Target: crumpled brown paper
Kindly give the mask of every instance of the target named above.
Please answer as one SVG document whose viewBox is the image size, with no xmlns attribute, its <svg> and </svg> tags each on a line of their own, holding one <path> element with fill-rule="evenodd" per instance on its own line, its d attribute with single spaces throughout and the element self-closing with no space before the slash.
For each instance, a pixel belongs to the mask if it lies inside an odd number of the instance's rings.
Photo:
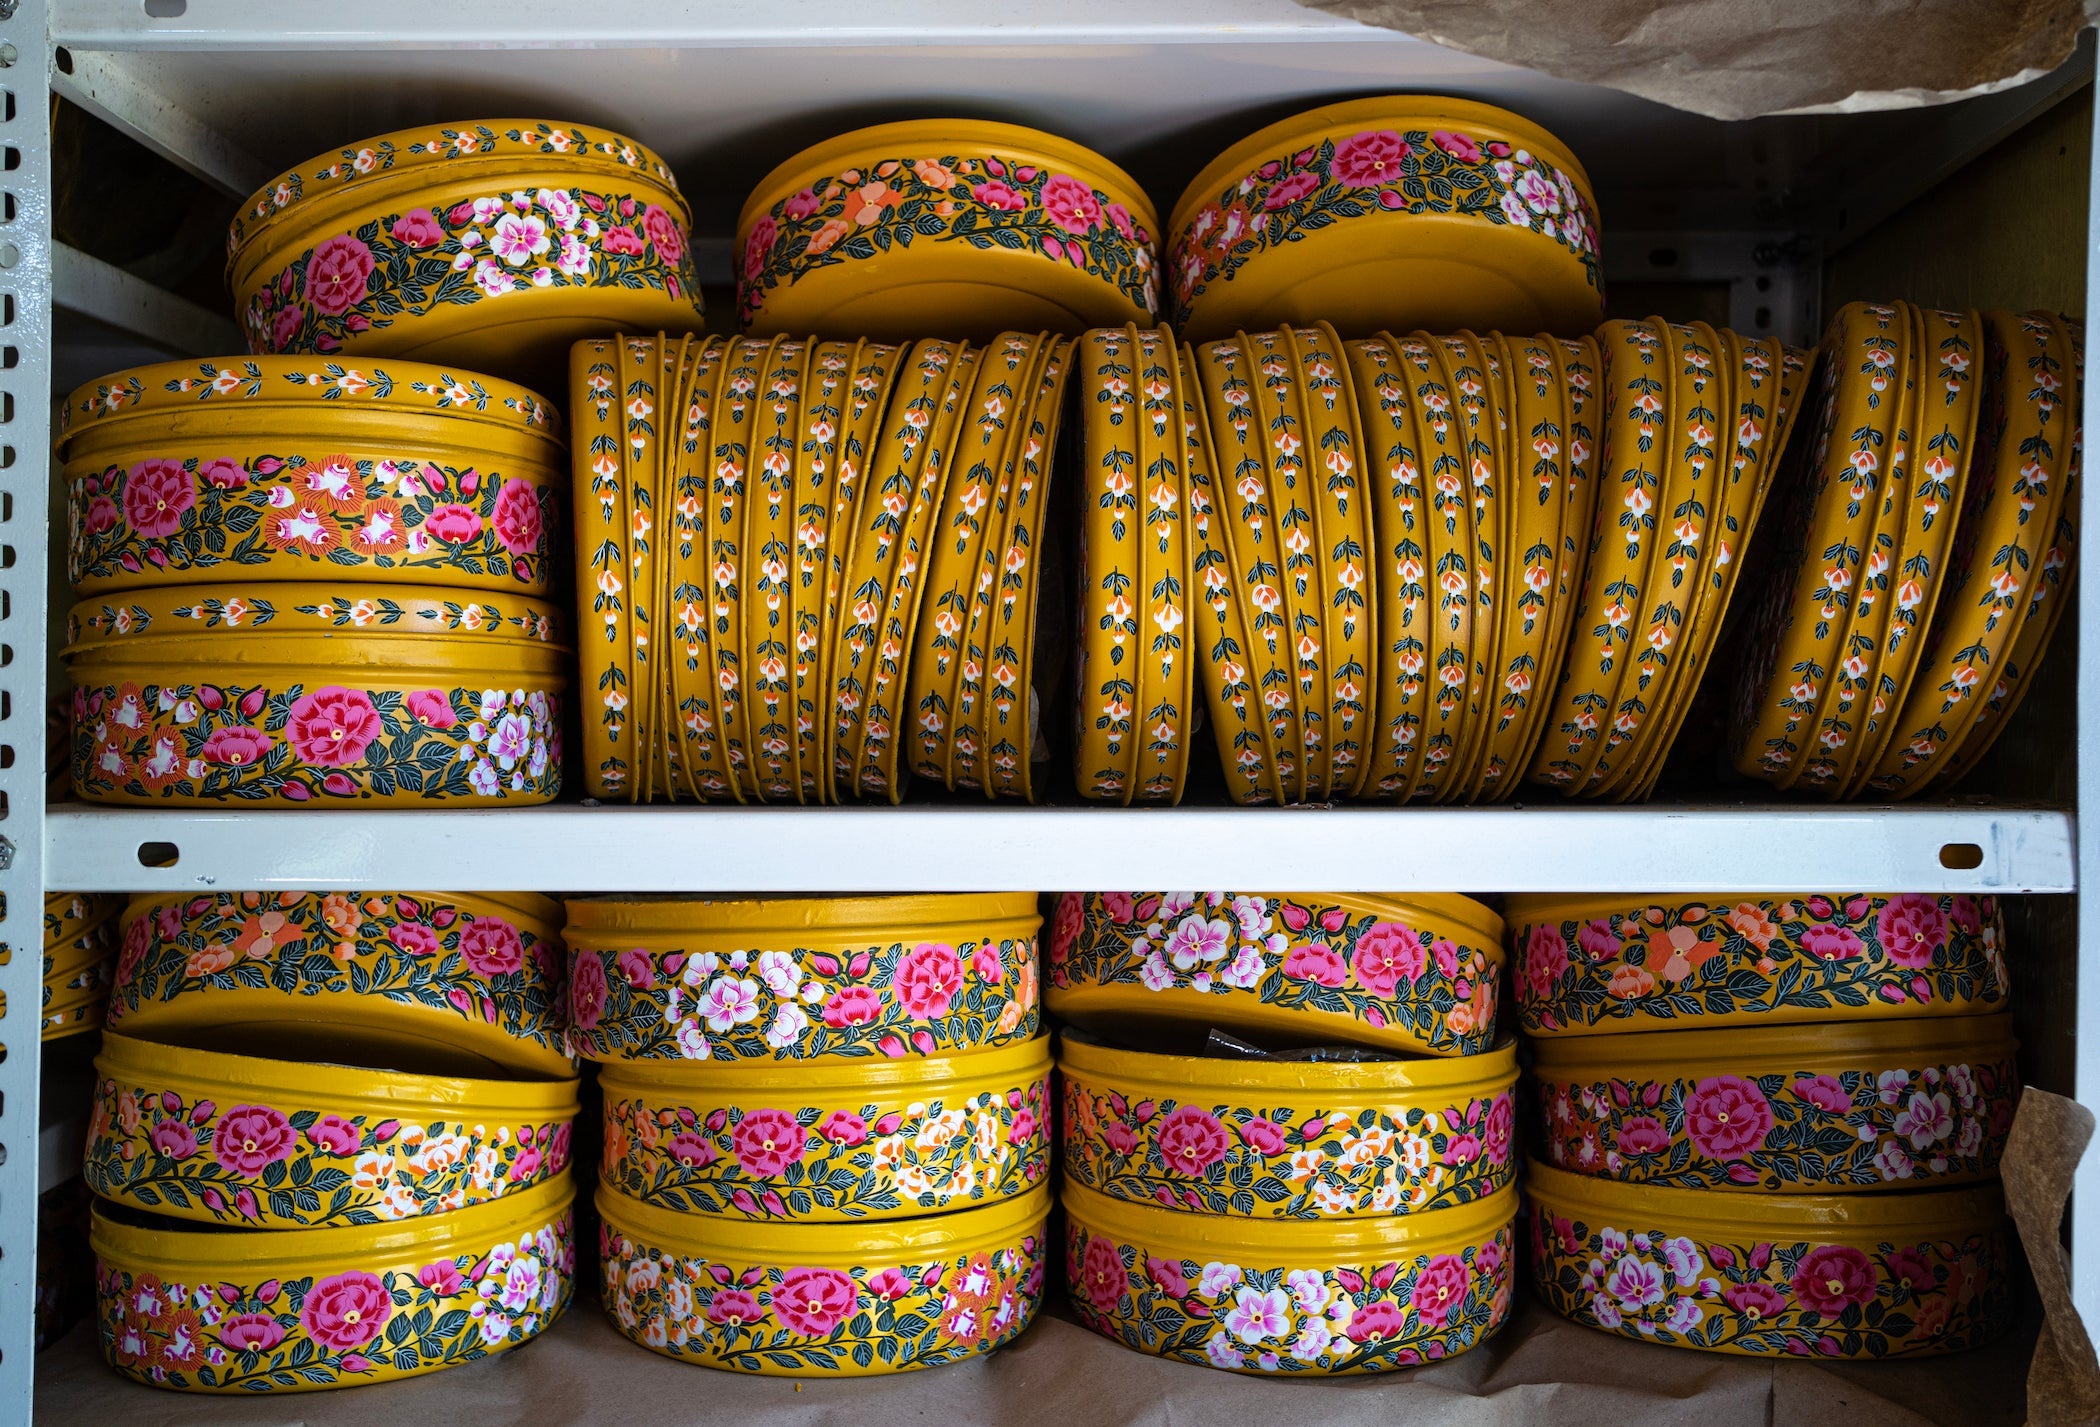
<svg viewBox="0 0 2100 1427">
<path fill-rule="evenodd" d="M 2002 1168 L 2008 1207 L 2018 1228 L 2045 1314 L 2027 1383 L 2029 1427 L 2089 1427 L 2100 1422 L 2100 1360 L 2070 1294 L 2067 1258 L 2058 1231 L 2076 1170 L 2096 1127 L 2093 1112 L 2076 1102 L 2031 1087 L 2025 1090 L 2006 1147 Z"/>
<path fill-rule="evenodd" d="M 1934 104 L 2017 86 L 2055 69 L 2070 56 L 2080 30 L 2100 15 L 2100 0 L 1556 0 L 1298 0 L 1302 5 L 1415 36 L 1469 54 L 1531 68 L 1554 77 L 1608 86 L 1712 118 L 1734 120 L 1781 112 L 1843 112 Z"/>
</svg>

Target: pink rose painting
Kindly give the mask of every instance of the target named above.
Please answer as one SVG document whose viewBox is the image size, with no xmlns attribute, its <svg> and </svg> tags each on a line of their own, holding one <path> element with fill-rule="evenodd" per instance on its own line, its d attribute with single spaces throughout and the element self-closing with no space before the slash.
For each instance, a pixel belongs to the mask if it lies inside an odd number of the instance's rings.
<svg viewBox="0 0 2100 1427">
<path fill-rule="evenodd" d="M 420 722 L 433 729 L 444 730 L 456 727 L 459 721 L 446 692 L 435 689 L 409 692 L 405 701 L 410 714 Z"/>
<path fill-rule="evenodd" d="M 964 969 L 955 949 L 944 943 L 921 943 L 900 959 L 894 978 L 894 985 L 899 1000 L 912 1015 L 929 1021 L 946 1015 L 962 984 Z"/>
<path fill-rule="evenodd" d="M 314 248 L 307 259 L 305 286 L 307 300 L 317 312 L 329 316 L 342 316 L 364 299 L 375 262 L 369 246 L 350 234 L 340 234 L 325 240 Z"/>
<path fill-rule="evenodd" d="M 383 733 L 381 720 L 366 692 L 331 685 L 308 692 L 293 703 L 285 732 L 295 751 L 308 763 L 329 767 L 341 767 L 360 761 L 367 747 Z"/>
<path fill-rule="evenodd" d="M 1160 1124 L 1156 1137 L 1160 1152 L 1170 1172 L 1194 1176 L 1201 1174 L 1225 1155 L 1229 1147 L 1226 1133 L 1215 1115 L 1194 1105 L 1183 1105 L 1170 1112 Z"/>
<path fill-rule="evenodd" d="M 772 1296 L 773 1311 L 790 1332 L 804 1337 L 821 1338 L 830 1335 L 852 1312 L 857 1299 L 857 1288 L 849 1275 L 836 1269 L 820 1268 L 791 1268 L 786 1270 Z"/>
<path fill-rule="evenodd" d="M 1761 1146 L 1775 1121 L 1767 1099 L 1755 1083 L 1737 1076 L 1725 1074 L 1701 1079 L 1684 1103 L 1685 1132 L 1702 1155 L 1726 1162 L 1744 1159 Z"/>
<path fill-rule="evenodd" d="M 1913 969 L 1921 969 L 1931 965 L 1948 936 L 1948 919 L 1935 896 L 1907 893 L 1889 898 L 1877 917 L 1876 934 L 1884 952 L 1899 965 Z"/>
<path fill-rule="evenodd" d="M 530 483 L 519 480 L 506 482 L 498 493 L 489 524 L 499 543 L 515 557 L 537 554 L 543 533 L 543 519 L 536 490 Z"/>
<path fill-rule="evenodd" d="M 850 1111 L 838 1110 L 827 1115 L 816 1127 L 818 1134 L 831 1143 L 847 1147 L 858 1146 L 867 1139 L 867 1126 L 862 1117 Z"/>
<path fill-rule="evenodd" d="M 723 1289 L 714 1294 L 706 1311 L 707 1320 L 718 1327 L 733 1329 L 757 1325 L 764 1322 L 767 1316 L 766 1311 L 752 1294 L 739 1289 Z"/>
<path fill-rule="evenodd" d="M 199 751 L 199 755 L 205 762 L 232 767 L 254 766 L 267 755 L 273 741 L 267 733 L 247 725 L 228 725 L 215 730 L 208 736 Z"/>
<path fill-rule="evenodd" d="M 882 1012 L 881 997 L 871 988 L 860 986 L 849 986 L 836 991 L 824 1005 L 822 1017 L 825 1024 L 834 1028 L 869 1025 L 880 1019 Z"/>
<path fill-rule="evenodd" d="M 598 1025 L 604 1009 L 607 992 L 607 980 L 602 960 L 594 954 L 584 953 L 574 957 L 571 976 L 570 1001 L 573 1024 L 580 1030 L 589 1031 Z"/>
<path fill-rule="evenodd" d="M 284 1114 L 269 1106 L 243 1105 L 231 1109 L 214 1128 L 212 1146 L 215 1157 L 222 1166 L 240 1177 L 258 1176 L 270 1165 L 286 1158 L 294 1146 L 294 1132 Z"/>
<path fill-rule="evenodd" d="M 1347 977 L 1347 964 L 1338 952 L 1323 943 L 1303 943 L 1291 948 L 1286 955 L 1283 967 L 1284 974 L 1295 979 L 1306 980 L 1331 988 L 1337 988 L 1345 984 Z"/>
<path fill-rule="evenodd" d="M 283 1341 L 285 1334 L 273 1315 L 266 1312 L 245 1312 L 228 1315 L 219 1322 L 217 1329 L 220 1344 L 232 1353 L 261 1353 L 269 1351 Z"/>
<path fill-rule="evenodd" d="M 378 1277 L 368 1272 L 353 1270 L 320 1279 L 308 1292 L 300 1312 L 301 1323 L 320 1346 L 335 1352 L 347 1352 L 371 1343 L 380 1333 L 392 1310 L 391 1295 Z"/>
<path fill-rule="evenodd" d="M 1095 1237 L 1087 1240 L 1080 1267 L 1080 1288 L 1087 1300 L 1104 1311 L 1114 1311 L 1122 1295 L 1125 1285 L 1125 1268 L 1117 1246 L 1107 1239 Z"/>
<path fill-rule="evenodd" d="M 1869 1303 L 1876 1296 L 1873 1266 L 1860 1250 L 1848 1245 L 1824 1245 L 1811 1250 L 1799 1261 L 1792 1279 L 1795 1296 L 1802 1306 L 1824 1317 L 1837 1317 L 1850 1305 Z"/>
<path fill-rule="evenodd" d="M 515 973 L 522 968 L 524 960 L 522 940 L 517 929 L 501 917 L 483 916 L 467 920 L 460 934 L 459 951 L 467 966 L 479 975 L 491 977 Z"/>
<path fill-rule="evenodd" d="M 1404 982 L 1411 983 L 1422 974 L 1427 964 L 1427 954 L 1418 935 L 1404 925 L 1381 921 L 1373 924 L 1359 936 L 1352 958 L 1352 966 L 1359 984 L 1376 995 L 1389 996 Z"/>
<path fill-rule="evenodd" d="M 732 1149 L 739 1163 L 746 1172 L 757 1177 L 768 1178 L 779 1175 L 800 1158 L 804 1143 L 804 1130 L 793 1115 L 778 1109 L 762 1108 L 747 1112 L 732 1133 Z"/>
<path fill-rule="evenodd" d="M 338 1157 L 346 1157 L 356 1153 L 362 1142 L 361 1133 L 353 1123 L 334 1113 L 325 1113 L 318 1116 L 304 1132 L 306 1138 L 319 1152 Z"/>
<path fill-rule="evenodd" d="M 1398 133 L 1390 130 L 1360 132 L 1340 141 L 1336 146 L 1329 172 L 1336 181 L 1355 187 L 1374 187 L 1398 181 L 1401 176 L 1400 162 L 1408 154 L 1408 146 Z"/>
<path fill-rule="evenodd" d="M 455 503 L 446 503 L 435 506 L 424 521 L 423 527 L 431 537 L 449 544 L 465 544 L 479 539 L 483 528 L 481 517 L 469 507 Z"/>
<path fill-rule="evenodd" d="M 444 240 L 443 227 L 428 208 L 416 208 L 395 218 L 389 228 L 390 235 L 397 241 L 413 249 L 424 250 L 435 247 Z"/>
<path fill-rule="evenodd" d="M 1076 236 L 1084 236 L 1101 222 L 1101 207 L 1091 188 L 1069 175 L 1054 174 L 1045 180 L 1041 193 L 1042 206 L 1052 222 L 1065 231 Z"/>
<path fill-rule="evenodd" d="M 150 459 L 132 465 L 126 476 L 122 496 L 125 518 L 137 534 L 150 539 L 157 539 L 173 534 L 181 528 L 183 515 L 195 505 L 195 481 L 178 460 Z"/>
<path fill-rule="evenodd" d="M 1411 1294 L 1410 1303 L 1418 1318 L 1432 1327 L 1441 1328 L 1462 1303 L 1467 1291 L 1469 1272 L 1463 1260 L 1455 1254 L 1434 1255 L 1420 1272 Z"/>
</svg>

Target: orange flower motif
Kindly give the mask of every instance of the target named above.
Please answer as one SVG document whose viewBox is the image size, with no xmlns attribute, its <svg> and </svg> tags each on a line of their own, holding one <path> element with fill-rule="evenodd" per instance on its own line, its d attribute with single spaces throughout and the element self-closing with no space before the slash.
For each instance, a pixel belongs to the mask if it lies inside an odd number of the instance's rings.
<svg viewBox="0 0 2100 1427">
<path fill-rule="evenodd" d="M 850 231 L 850 225 L 839 219 L 828 219 L 810 238 L 806 251 L 812 254 L 821 254 L 829 250 Z"/>
<path fill-rule="evenodd" d="M 913 171 L 921 181 L 931 187 L 945 189 L 952 187 L 955 181 L 953 171 L 933 160 L 915 160 L 912 164 Z"/>
<path fill-rule="evenodd" d="M 270 911 L 246 918 L 234 938 L 234 948 L 249 959 L 268 959 L 282 946 L 296 943 L 300 938 L 296 928 L 291 928 L 289 935 L 283 935 L 291 925 L 281 912 Z"/>
<path fill-rule="evenodd" d="M 897 195 L 884 183 L 873 182 L 863 185 L 847 198 L 847 212 L 854 224 L 864 226 L 879 222 L 885 209 L 895 203 Z"/>
<path fill-rule="evenodd" d="M 1628 1000 L 1648 995 L 1655 989 L 1656 978 L 1643 967 L 1622 964 L 1614 973 L 1607 986 L 1608 993 L 1617 999 Z"/>
<path fill-rule="evenodd" d="M 323 919 L 330 930 L 341 938 L 355 938 L 362 929 L 362 914 L 354 899 L 342 893 L 330 893 L 323 898 L 321 910 Z"/>
<path fill-rule="evenodd" d="M 1778 931 L 1777 923 L 1764 915 L 1763 911 L 1754 903 L 1742 902 L 1727 915 L 1729 927 L 1747 940 L 1760 951 L 1766 950 Z"/>
<path fill-rule="evenodd" d="M 191 977 L 203 977 L 224 971 L 238 959 L 238 954 L 234 947 L 222 943 L 209 946 L 191 954 L 186 963 L 186 974 Z"/>
</svg>

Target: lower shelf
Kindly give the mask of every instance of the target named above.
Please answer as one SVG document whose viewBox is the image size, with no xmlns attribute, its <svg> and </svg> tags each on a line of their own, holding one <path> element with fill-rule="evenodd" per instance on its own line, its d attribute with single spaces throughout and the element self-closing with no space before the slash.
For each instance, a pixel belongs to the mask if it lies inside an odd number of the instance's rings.
<svg viewBox="0 0 2100 1427">
<path fill-rule="evenodd" d="M 1490 1344 L 1447 1362 L 1393 1375 L 1280 1383 L 1137 1355 L 1074 1324 L 1055 1303 L 1014 1345 L 985 1360 L 890 1378 L 797 1382 L 702 1369 L 645 1351 L 617 1334 L 594 1302 L 579 1302 L 544 1338 L 498 1358 L 384 1387 L 238 1400 L 160 1392 L 121 1379 L 102 1364 L 90 1324 L 37 1358 L 36 1421 L 154 1423 L 158 1427 L 357 1427 L 370 1422 L 531 1421 L 537 1427 L 616 1421 L 623 1427 L 682 1427 L 701 1420 L 751 1427 L 801 1427 L 820 1420 L 874 1427 L 926 1422 L 1027 1427 L 1031 1424 L 1294 1423 L 1309 1427 L 1577 1424 L 1609 1421 L 1628 1427 L 1677 1427 L 1695 1416 L 1701 1427 L 1818 1427 L 1840 1419 L 1854 1427 L 1921 1423 L 2011 1427 L 2025 1419 L 2024 1379 L 2033 1350 L 2033 1326 L 1974 1353 L 1867 1365 L 1754 1360 L 1648 1346 L 1565 1323 L 1528 1303 Z"/>
<path fill-rule="evenodd" d="M 478 811 L 190 811 L 62 805 L 46 821 L 45 885 L 73 892 L 378 888 L 666 892 L 1066 890 L 1130 887 L 1283 887 L 1305 892 L 1516 891 L 1792 891 L 1815 888 L 2003 893 L 2075 891 L 2073 818 L 2060 811 L 1963 806 L 1717 806 L 1257 809 L 1222 807 L 1155 809 L 1045 808 L 913 804 L 895 808 L 558 806 Z"/>
</svg>

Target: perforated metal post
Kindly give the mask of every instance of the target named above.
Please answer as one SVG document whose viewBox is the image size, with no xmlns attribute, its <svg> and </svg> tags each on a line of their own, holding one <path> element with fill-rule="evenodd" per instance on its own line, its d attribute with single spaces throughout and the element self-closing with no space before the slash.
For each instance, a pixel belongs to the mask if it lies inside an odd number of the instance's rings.
<svg viewBox="0 0 2100 1427">
<path fill-rule="evenodd" d="M 0 1379 L 0 1427 L 31 1422 L 39 1133 L 45 658 L 51 322 L 50 54 L 45 0 L 0 0 L 0 332 L 0 899 L 0 940 L 8 954 L 0 969 L 0 1047 Z"/>
</svg>

